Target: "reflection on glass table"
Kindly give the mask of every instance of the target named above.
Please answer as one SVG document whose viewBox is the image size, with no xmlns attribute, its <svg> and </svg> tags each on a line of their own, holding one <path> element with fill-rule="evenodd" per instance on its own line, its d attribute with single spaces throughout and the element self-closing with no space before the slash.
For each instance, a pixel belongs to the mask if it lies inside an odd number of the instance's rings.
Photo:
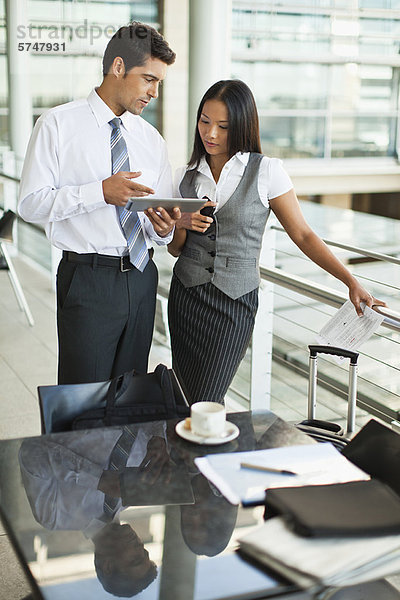
<svg viewBox="0 0 400 600">
<path fill-rule="evenodd" d="M 238 537 L 263 521 L 263 508 L 242 509 L 228 503 L 210 483 L 200 475 L 193 462 L 195 457 L 216 452 L 230 452 L 314 442 L 270 412 L 253 413 L 243 412 L 228 415 L 241 431 L 238 439 L 217 447 L 192 444 L 180 438 L 175 432 L 176 421 L 161 422 L 57 434 L 0 442 L 0 508 L 4 523 L 30 579 L 35 599 L 58 600 L 76 597 L 83 600 L 122 597 L 135 597 L 146 600 L 219 600 L 237 597 L 245 599 L 272 597 L 283 593 L 285 597 L 307 597 L 282 580 L 247 562 L 235 552 Z"/>
</svg>

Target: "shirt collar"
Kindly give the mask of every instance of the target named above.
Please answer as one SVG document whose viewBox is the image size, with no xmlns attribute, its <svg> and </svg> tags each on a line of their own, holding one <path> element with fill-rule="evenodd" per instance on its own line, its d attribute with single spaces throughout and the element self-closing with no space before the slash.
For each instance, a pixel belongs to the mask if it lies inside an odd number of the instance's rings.
<svg viewBox="0 0 400 600">
<path fill-rule="evenodd" d="M 90 93 L 87 99 L 89 105 L 95 117 L 99 127 L 101 127 L 109 123 L 109 121 L 115 118 L 116 116 L 110 108 L 100 97 L 94 88 Z M 130 129 L 129 125 L 130 123 L 130 119 L 134 116 L 126 111 L 118 118 L 120 118 L 124 127 L 128 130 Z"/>
<path fill-rule="evenodd" d="M 226 164 L 232 166 L 239 161 L 243 166 L 247 165 L 249 160 L 250 154 L 249 152 L 238 152 L 233 156 L 232 156 Z M 203 155 L 200 160 L 199 166 L 197 170 L 201 173 L 210 177 L 212 177 L 210 168 L 206 159 L 206 155 Z"/>
<path fill-rule="evenodd" d="M 235 158 L 239 160 L 243 165 L 247 166 L 250 156 L 250 152 L 237 152 L 233 158 Z"/>
<path fill-rule="evenodd" d="M 203 155 L 200 160 L 199 167 L 198 165 L 197 171 L 208 176 L 210 176 L 211 172 L 210 168 L 206 159 L 206 157 L 207 156 Z"/>
<path fill-rule="evenodd" d="M 87 99 L 89 105 L 97 121 L 99 127 L 101 127 L 107 123 L 115 117 L 114 113 L 108 106 L 100 97 L 94 88 L 89 95 Z"/>
</svg>

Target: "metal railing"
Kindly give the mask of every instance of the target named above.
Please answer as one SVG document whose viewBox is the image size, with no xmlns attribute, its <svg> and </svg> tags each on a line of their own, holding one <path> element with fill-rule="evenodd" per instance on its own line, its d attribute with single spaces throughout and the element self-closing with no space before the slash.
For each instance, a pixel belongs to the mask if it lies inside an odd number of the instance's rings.
<svg viewBox="0 0 400 600">
<path fill-rule="evenodd" d="M 10 175 L 3 172 L 0 172 L 0 178 L 15 182 L 15 183 L 19 184 L 20 183 L 20 179 L 16 177 Z"/>
<path fill-rule="evenodd" d="M 322 236 L 326 244 L 340 249 L 342 262 L 347 263 L 356 277 L 364 282 L 376 297 L 385 299 L 389 307 L 374 306 L 374 310 L 383 315 L 384 319 L 378 331 L 361 347 L 359 368 L 363 375 L 359 379 L 358 406 L 385 421 L 400 420 L 400 364 L 397 358 L 400 354 L 400 313 L 395 310 L 399 308 L 400 276 L 398 269 L 400 249 L 399 240 L 400 225 L 396 221 L 343 210 L 343 215 L 331 214 L 332 208 L 306 203 L 306 219 L 318 224 L 319 231 L 336 232 L 340 235 L 351 235 L 356 244 L 347 244 L 343 238 L 339 241 Z M 274 308 L 274 336 L 273 359 L 305 377 L 308 377 L 308 356 L 305 349 L 306 344 L 315 343 L 321 328 L 333 313 L 329 307 L 339 308 L 348 298 L 346 294 L 323 285 L 326 279 L 320 269 L 313 270 L 310 261 L 298 252 L 280 225 L 271 224 L 271 229 L 277 233 L 275 266 L 261 268 L 262 279 L 274 284 L 274 295 L 277 299 Z M 337 396 L 345 399 L 347 373 L 331 360 L 323 359 L 324 368 L 319 370 L 319 378 L 323 386 Z M 300 325 L 296 317 L 297 312 L 304 321 Z M 386 248 L 386 253 L 376 251 L 376 247 Z M 361 247 L 360 241 L 368 247 Z"/>
<path fill-rule="evenodd" d="M 285 272 L 280 269 L 260 267 L 262 279 L 301 296 L 334 308 L 339 308 L 347 300 L 347 296 L 326 286 L 318 285 L 303 278 Z M 357 406 L 368 413 L 372 414 L 389 423 L 400 418 L 400 408 L 392 408 L 379 399 L 381 395 L 378 386 L 368 380 L 360 378 L 357 399 Z M 280 349 L 284 341 L 275 331 L 272 354 L 273 359 L 304 378 L 308 378 L 308 358 L 305 353 L 304 343 L 297 346 L 291 341 L 292 347 Z M 344 377 L 340 377 L 337 366 L 333 365 L 329 359 L 323 359 L 327 366 L 319 370 L 319 381 L 322 386 L 337 396 L 343 398 L 347 398 L 347 383 Z M 374 305 L 373 309 L 385 318 L 380 326 L 400 334 L 400 314 L 389 308 Z M 306 328 L 306 332 L 310 338 L 316 332 Z M 400 380 L 400 371 L 397 366 L 392 368 L 399 370 L 396 375 Z M 372 357 L 378 363 L 382 361 L 376 357 Z M 386 338 L 381 334 L 377 334 L 376 337 Z M 371 360 L 371 355 L 365 355 Z M 395 401 L 400 407 L 400 402 Z"/>
<path fill-rule="evenodd" d="M 400 265 L 400 258 L 395 257 L 387 254 L 375 252 L 370 250 L 368 250 L 355 246 L 331 240 L 324 238 L 322 238 L 324 242 L 328 245 L 338 248 L 376 260 L 381 260 L 383 261 Z M 279 232 L 286 233 L 284 228 L 276 225 L 272 225 L 271 229 Z"/>
<path fill-rule="evenodd" d="M 336 308 L 339 308 L 348 299 L 346 295 L 327 287 L 309 281 L 301 277 L 290 274 L 276 268 L 268 268 L 261 266 L 260 269 L 261 278 L 265 280 L 300 294 L 309 298 Z M 372 309 L 385 317 L 381 325 L 400 333 L 400 313 L 385 307 L 374 305 Z"/>
</svg>

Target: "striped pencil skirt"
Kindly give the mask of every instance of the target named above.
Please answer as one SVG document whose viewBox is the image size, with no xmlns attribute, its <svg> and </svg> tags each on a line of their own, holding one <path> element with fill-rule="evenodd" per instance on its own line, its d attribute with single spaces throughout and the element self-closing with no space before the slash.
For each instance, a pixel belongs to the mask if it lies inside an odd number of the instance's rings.
<svg viewBox="0 0 400 600">
<path fill-rule="evenodd" d="M 212 401 L 223 403 L 224 397 L 250 342 L 258 305 L 258 288 L 234 300 L 229 297 L 211 283 L 188 288 L 184 287 L 174 274 L 171 283 L 168 305 L 169 328 L 171 337 L 172 365 L 190 404 L 200 401 Z"/>
</svg>

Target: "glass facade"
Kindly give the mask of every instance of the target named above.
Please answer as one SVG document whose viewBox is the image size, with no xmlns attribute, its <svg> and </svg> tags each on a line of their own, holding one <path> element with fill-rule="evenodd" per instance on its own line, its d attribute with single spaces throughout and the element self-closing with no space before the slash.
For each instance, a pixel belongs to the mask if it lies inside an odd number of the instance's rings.
<svg viewBox="0 0 400 600">
<path fill-rule="evenodd" d="M 263 150 L 266 154 L 283 158 L 316 159 L 367 157 L 397 158 L 399 152 L 400 0 L 262 0 L 232 0 L 232 50 L 231 73 L 233 77 L 245 80 L 254 91 L 259 109 Z M 27 12 L 12 43 L 20 45 L 28 62 L 26 69 L 27 88 L 32 99 L 33 121 L 45 110 L 52 106 L 87 96 L 89 90 L 101 81 L 101 59 L 108 40 L 119 26 L 135 19 L 144 21 L 162 29 L 163 0 L 26 0 Z M 7 70 L 5 0 L 0 0 L 0 170 L 6 170 L 7 153 L 10 143 Z M 162 131 L 162 99 L 151 104 L 142 115 Z M 187 8 L 188 0 L 180 0 Z M 169 140 L 172 145 L 181 141 Z"/>
<path fill-rule="evenodd" d="M 233 50 L 232 76 L 245 80 L 254 91 L 259 110 L 263 150 L 266 154 L 287 158 L 331 158 L 377 156 L 396 157 L 398 143 L 400 43 L 400 0 L 306 0 L 291 0 L 276 2 L 233 0 L 232 46 Z"/>
<path fill-rule="evenodd" d="M 31 94 L 34 121 L 46 109 L 56 105 L 87 96 L 91 88 L 99 84 L 102 78 L 101 61 L 105 47 L 115 31 L 121 26 L 133 20 L 143 21 L 160 28 L 159 0 L 28 0 L 26 21 L 17 26 L 17 42 L 20 50 L 29 54 L 28 88 Z M 6 46 L 5 1 L 1 0 L 0 5 L 0 149 L 5 149 L 9 146 L 8 121 Z M 142 116 L 156 126 L 160 126 L 159 117 L 160 110 L 155 100 Z"/>
<path fill-rule="evenodd" d="M 397 155 L 398 141 L 400 46 L 400 0 L 259 0 L 233 0 L 232 25 L 232 76 L 245 80 L 254 91 L 260 113 L 264 153 L 285 158 L 325 158 Z M 31 93 L 34 120 L 49 107 L 85 96 L 101 79 L 101 58 L 108 39 L 119 26 L 134 19 L 141 20 L 160 28 L 162 0 L 27 0 L 26 22 L 18 26 L 17 41 L 29 56 L 28 85 Z M 0 150 L 9 148 L 8 105 L 6 49 L 5 0 L 0 0 Z M 143 116 L 158 127 L 162 127 L 160 102 L 152 102 Z"/>
<path fill-rule="evenodd" d="M 101 59 L 108 41 L 119 27 L 133 20 L 144 21 L 158 27 L 158 0 L 115 1 L 93 0 L 77 1 L 55 0 L 28 0 L 29 28 L 21 31 L 21 40 L 31 41 L 34 47 L 37 42 L 41 48 L 41 42 L 50 44 L 59 43 L 59 49 L 55 51 L 33 51 L 31 55 L 30 82 L 34 113 L 34 117 L 39 116 L 43 109 L 72 100 L 87 96 L 89 90 L 102 80 Z M 157 119 L 157 108 L 155 102 L 143 116 L 156 125 Z M 53 85 L 48 85 L 50 79 Z"/>
</svg>

